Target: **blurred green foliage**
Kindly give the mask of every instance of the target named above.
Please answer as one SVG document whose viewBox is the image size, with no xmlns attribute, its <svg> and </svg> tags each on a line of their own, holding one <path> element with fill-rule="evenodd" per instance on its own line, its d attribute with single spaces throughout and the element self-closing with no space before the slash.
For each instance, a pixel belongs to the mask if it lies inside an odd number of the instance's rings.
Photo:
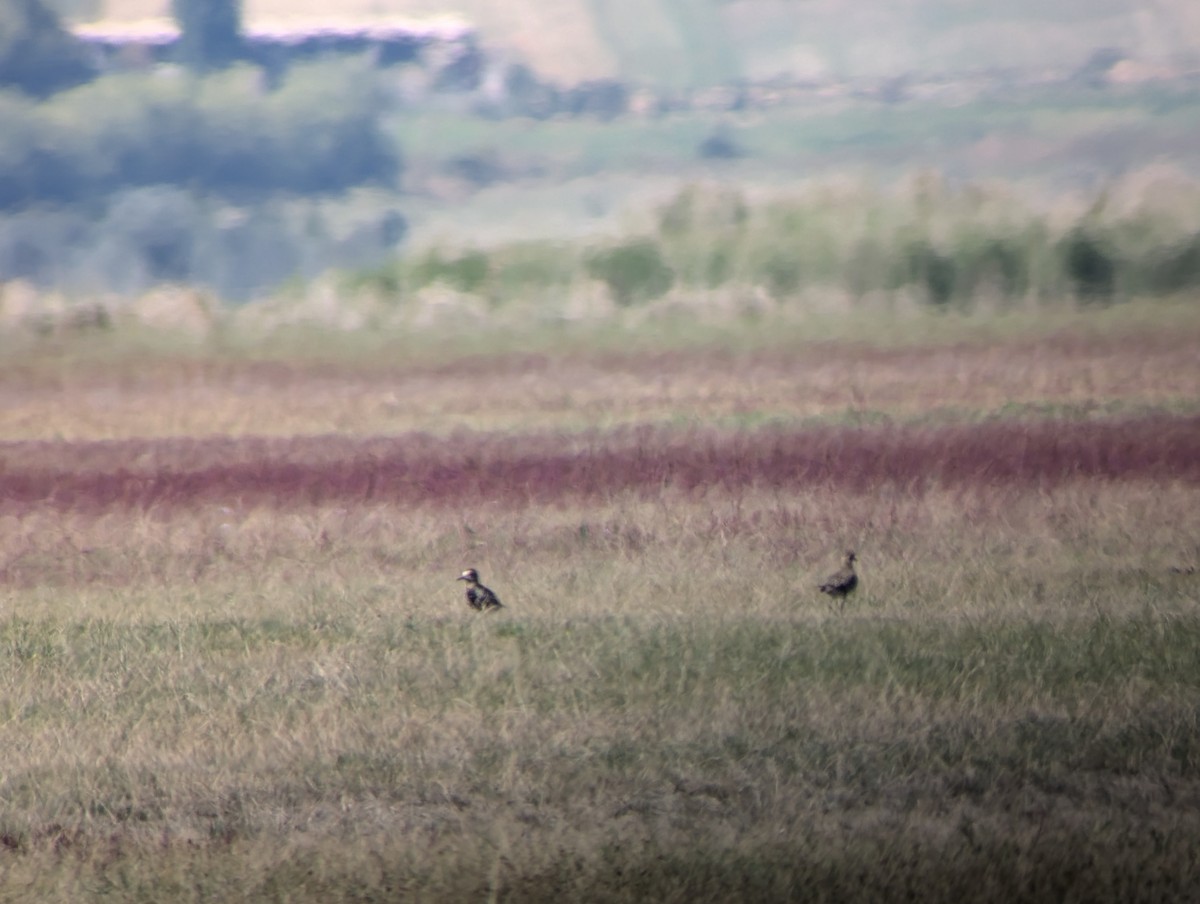
<svg viewBox="0 0 1200 904">
<path fill-rule="evenodd" d="M 675 274 L 665 259 L 658 243 L 650 238 L 635 238 L 592 253 L 586 259 L 586 270 L 591 277 L 607 284 L 614 300 L 623 307 L 637 302 L 656 298 L 666 293 L 674 283 Z"/>
<path fill-rule="evenodd" d="M 259 69 L 236 67 L 204 78 L 169 69 L 154 77 L 135 74 L 109 76 L 58 95 L 41 104 L 12 94 L 0 95 L 0 210 L 40 203 L 86 203 L 127 187 L 167 183 L 234 199 L 283 192 L 302 194 L 331 193 L 366 183 L 393 185 L 401 170 L 400 154 L 379 126 L 384 107 L 367 66 L 340 64 L 296 66 L 277 89 L 269 90 Z"/>
<path fill-rule="evenodd" d="M 236 301 L 293 276 L 308 278 L 329 267 L 358 267 L 395 252 L 408 227 L 390 198 L 364 205 L 347 218 L 338 211 L 340 200 L 360 186 L 394 187 L 402 169 L 400 153 L 379 125 L 386 108 L 366 61 L 294 66 L 278 87 L 269 88 L 260 70 L 240 65 L 201 78 L 173 66 L 147 74 L 111 75 L 38 101 L 17 92 L 0 92 L 0 278 L 24 278 L 43 285 L 135 292 L 160 281 L 201 283 Z"/>
<path fill-rule="evenodd" d="M 386 200 L 352 195 L 342 201 L 276 197 L 241 206 L 175 186 L 156 185 L 118 191 L 93 209 L 78 207 L 34 208 L 0 216 L 0 275 L 74 291 L 93 292 L 98 288 L 119 293 L 137 293 L 160 282 L 204 285 L 229 301 L 241 301 L 290 279 L 308 280 L 330 267 L 359 268 L 394 254 L 407 229 L 405 219 Z"/>
<path fill-rule="evenodd" d="M 419 259 L 414 266 L 414 281 L 417 286 L 424 286 L 441 281 L 462 292 L 477 293 L 482 289 L 489 275 L 490 265 L 488 256 L 478 251 L 469 251 L 459 256 L 447 257 L 435 249 Z"/>
<path fill-rule="evenodd" d="M 477 295 L 496 305 L 532 296 L 541 297 L 547 292 L 561 292 L 576 279 L 580 269 L 578 249 L 565 248 L 555 242 L 534 241 L 514 244 L 487 251 L 474 249 L 457 253 L 435 248 L 407 257 L 395 258 L 386 263 L 344 273 L 342 284 L 349 292 L 364 291 L 387 298 L 398 299 L 431 285 L 442 284 L 460 292 Z"/>
<path fill-rule="evenodd" d="M 1172 206 L 1146 202 L 1129 209 L 1105 209 L 1103 195 L 1094 207 L 1062 223 L 1061 212 L 1033 206 L 1001 188 L 951 187 L 932 177 L 920 177 L 906 190 L 820 188 L 803 196 L 753 206 L 730 188 L 685 189 L 660 209 L 656 247 L 662 247 L 663 265 L 677 273 L 684 286 L 707 289 L 726 284 L 759 286 L 781 301 L 827 287 L 856 295 L 906 292 L 935 307 L 965 309 L 982 300 L 1003 304 L 1033 298 L 1071 297 L 1085 303 L 1105 303 L 1135 296 L 1170 294 L 1200 289 L 1200 185 L 1182 183 Z"/>
<path fill-rule="evenodd" d="M 645 303 L 668 294 L 761 291 L 781 305 L 831 293 L 855 301 L 869 296 L 906 297 L 935 310 L 968 311 L 982 304 L 998 309 L 1072 301 L 1088 305 L 1200 291 L 1200 185 L 1182 181 L 1168 206 L 1155 201 L 1105 206 L 1105 196 L 1074 214 L 1050 206 L 1034 206 L 1003 187 L 951 186 L 924 174 L 905 187 L 888 190 L 861 186 L 819 187 L 803 195 L 754 203 L 735 188 L 688 185 L 659 207 L 653 230 L 604 243 L 527 242 L 482 250 L 431 250 L 348 278 L 345 283 L 401 296 L 437 281 L 497 305 L 536 297 L 559 305 L 575 285 L 597 280 L 606 286 L 613 302 L 622 307 Z"/>
</svg>

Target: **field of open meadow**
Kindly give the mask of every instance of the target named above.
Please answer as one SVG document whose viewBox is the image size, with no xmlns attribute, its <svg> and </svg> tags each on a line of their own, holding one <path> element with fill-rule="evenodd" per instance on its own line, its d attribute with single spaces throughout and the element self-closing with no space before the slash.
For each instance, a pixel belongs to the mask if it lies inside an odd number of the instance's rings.
<svg viewBox="0 0 1200 904">
<path fill-rule="evenodd" d="M 96 350 L 105 338 L 47 337 L 8 352 L 0 384 L 0 901 L 914 901 L 1181 901 L 1200 885 L 1200 320 L 1193 300 L 1131 305 L 1007 324 L 997 315 L 809 335 L 799 326 L 744 325 L 670 342 L 652 335 L 531 341 L 376 340 L 356 353 L 345 338 L 284 355 L 197 346 L 162 354 Z M 815 587 L 851 548 L 858 553 L 860 588 L 840 607 Z M 472 566 L 505 603 L 497 613 L 471 612 L 455 577 Z"/>
</svg>

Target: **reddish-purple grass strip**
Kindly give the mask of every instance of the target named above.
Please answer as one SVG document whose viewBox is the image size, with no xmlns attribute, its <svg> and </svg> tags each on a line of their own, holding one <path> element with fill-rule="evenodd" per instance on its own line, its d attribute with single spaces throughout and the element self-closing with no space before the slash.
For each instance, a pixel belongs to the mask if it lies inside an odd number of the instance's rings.
<svg viewBox="0 0 1200 904">
<path fill-rule="evenodd" d="M 416 434 L 390 438 L 323 437 L 128 441 L 101 443 L 13 443 L 0 445 L 0 512 L 43 507 L 91 512 L 115 507 L 156 508 L 208 504 L 296 505 L 365 502 L 454 506 L 484 502 L 510 505 L 604 498 L 627 490 L 647 494 L 761 487 L 782 489 L 820 484 L 862 493 L 888 484 L 912 487 L 1030 483 L 1051 484 L 1077 478 L 1105 480 L 1146 479 L 1200 483 L 1200 417 L 1156 416 L 1116 421 L 1009 421 L 953 426 L 733 430 L 636 428 L 582 435 L 540 434 L 463 434 L 445 438 Z"/>
</svg>

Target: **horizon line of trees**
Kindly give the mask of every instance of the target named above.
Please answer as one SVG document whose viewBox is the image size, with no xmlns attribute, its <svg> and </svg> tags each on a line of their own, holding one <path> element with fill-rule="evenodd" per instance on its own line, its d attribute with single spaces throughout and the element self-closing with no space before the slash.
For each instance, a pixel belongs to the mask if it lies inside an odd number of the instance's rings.
<svg viewBox="0 0 1200 904">
<path fill-rule="evenodd" d="M 310 276 L 316 268 L 359 265 L 394 251 L 408 228 L 390 202 L 353 216 L 355 247 L 348 246 L 320 205 L 361 186 L 395 187 L 404 169 L 402 155 L 382 124 L 387 106 L 374 73 L 363 59 L 297 64 L 276 75 L 240 61 L 241 0 L 171 0 L 182 33 L 177 52 L 183 67 L 96 76 L 80 42 L 64 29 L 44 0 L 0 0 L 0 280 L 25 279 L 44 287 L 96 287 L 137 292 L 156 282 L 198 282 L 237 300 L 296 275 Z M 306 198 L 314 205 L 296 223 L 286 214 Z"/>
<path fill-rule="evenodd" d="M 78 42 L 65 31 L 43 0 L 6 0 L 0 6 L 0 84 L 11 88 L 0 92 L 0 211 L 23 209 L 41 204 L 95 204 L 112 192 L 148 185 L 172 185 L 242 201 L 276 194 L 329 194 L 366 184 L 394 185 L 402 170 L 402 157 L 380 123 L 386 107 L 376 79 L 361 61 L 297 65 L 276 80 L 250 64 L 231 65 L 240 45 L 241 0 L 171 0 L 182 30 L 180 53 L 189 63 L 188 71 L 114 74 L 91 80 L 80 79 L 87 69 L 76 53 Z"/>
<path fill-rule="evenodd" d="M 134 74 L 108 76 L 41 101 L 0 91 L 0 162 L 0 212 L 41 204 L 90 204 L 112 192 L 138 186 L 169 184 L 243 201 L 277 193 L 330 194 L 363 184 L 394 185 L 403 170 L 402 156 L 383 128 L 384 105 L 362 68 L 342 63 L 295 67 L 275 90 L 268 89 L 259 70 L 238 66 L 207 75 L 175 73 L 152 77 Z"/>
<path fill-rule="evenodd" d="M 532 298 L 564 298 L 582 281 L 602 282 L 617 307 L 637 306 L 677 292 L 702 296 L 713 292 L 746 297 L 761 293 L 780 304 L 832 289 L 854 297 L 907 297 L 933 309 L 965 311 L 982 302 L 999 308 L 1069 301 L 1101 307 L 1135 297 L 1166 297 L 1200 290 L 1200 183 L 1178 186 L 1177 209 L 1155 202 L 1131 211 L 1110 207 L 1102 193 L 1092 207 L 1066 220 L 973 185 L 958 189 L 927 185 L 909 196 L 862 190 L 853 199 L 815 196 L 751 205 L 738 190 L 686 187 L 659 209 L 656 229 L 595 245 L 584 242 L 566 245 L 551 240 L 456 252 L 438 249 L 347 275 L 347 288 L 403 299 L 436 282 L 494 305 Z"/>
</svg>

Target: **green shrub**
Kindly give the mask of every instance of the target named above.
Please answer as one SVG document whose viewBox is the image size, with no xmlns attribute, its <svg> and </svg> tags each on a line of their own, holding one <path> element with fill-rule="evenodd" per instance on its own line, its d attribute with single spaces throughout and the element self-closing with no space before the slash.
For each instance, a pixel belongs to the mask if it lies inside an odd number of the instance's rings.
<svg viewBox="0 0 1200 904">
<path fill-rule="evenodd" d="M 529 242 L 517 244 L 501 250 L 492 255 L 493 280 L 496 291 L 501 298 L 508 298 L 525 292 L 563 287 L 571 283 L 576 275 L 579 265 L 578 255 L 570 248 L 554 242 Z"/>
<path fill-rule="evenodd" d="M 1006 299 L 1021 297 L 1028 291 L 1030 283 L 1030 249 L 1014 238 L 981 233 L 967 233 L 957 242 L 953 254 L 957 264 L 957 279 L 956 294 L 962 299 L 969 299 L 987 289 Z"/>
<path fill-rule="evenodd" d="M 778 250 L 769 256 L 762 269 L 762 277 L 769 292 L 777 299 L 795 295 L 803 283 L 804 273 L 801 264 L 794 254 Z"/>
<path fill-rule="evenodd" d="M 664 258 L 662 251 L 657 242 L 648 238 L 638 238 L 592 254 L 586 259 L 586 268 L 589 275 L 606 283 L 615 301 L 623 306 L 659 297 L 667 292 L 674 284 L 675 274 Z"/>
<path fill-rule="evenodd" d="M 1149 261 L 1149 271 L 1146 277 L 1147 289 L 1155 294 L 1170 294 L 1200 288 L 1200 233 L 1196 233 L 1184 240 L 1167 246 L 1153 254 Z"/>
<path fill-rule="evenodd" d="M 404 280 L 401 267 L 394 260 L 379 266 L 362 268 L 345 275 L 342 281 L 343 287 L 351 294 L 363 292 L 387 298 L 396 298 L 401 294 L 404 287 Z"/>
<path fill-rule="evenodd" d="M 847 253 L 840 277 L 846 289 L 857 298 L 870 292 L 888 288 L 899 288 L 894 282 L 893 272 L 895 268 L 889 252 L 882 241 L 874 237 L 864 237 L 855 242 Z"/>
<path fill-rule="evenodd" d="M 667 239 L 674 237 L 689 236 L 701 232 L 718 232 L 726 235 L 739 232 L 748 223 L 750 211 L 744 198 L 739 191 L 726 188 L 708 189 L 695 185 L 689 185 L 681 190 L 658 210 L 658 228 L 660 235 Z"/>
<path fill-rule="evenodd" d="M 899 278 L 895 283 L 897 288 L 907 285 L 917 286 L 931 304 L 940 307 L 948 305 L 955 296 L 957 264 L 953 258 L 939 251 L 926 238 L 909 241 L 900 258 Z"/>
<path fill-rule="evenodd" d="M 1091 229 L 1081 225 L 1073 229 L 1061 242 L 1059 248 L 1064 270 L 1076 296 L 1083 302 L 1108 302 L 1114 297 L 1117 284 L 1118 261 L 1114 251 L 1103 237 Z"/>
<path fill-rule="evenodd" d="M 421 287 L 437 282 L 442 282 L 462 292 L 469 293 L 477 293 L 488 279 L 491 267 L 487 254 L 479 251 L 469 251 L 461 255 L 447 258 L 439 250 L 432 250 L 415 264 L 413 271 L 413 280 L 416 287 Z"/>
<path fill-rule="evenodd" d="M 711 250 L 706 259 L 704 271 L 704 285 L 708 288 L 715 288 L 725 284 L 732 278 L 734 270 L 734 250 L 727 245 L 722 245 Z"/>
</svg>

